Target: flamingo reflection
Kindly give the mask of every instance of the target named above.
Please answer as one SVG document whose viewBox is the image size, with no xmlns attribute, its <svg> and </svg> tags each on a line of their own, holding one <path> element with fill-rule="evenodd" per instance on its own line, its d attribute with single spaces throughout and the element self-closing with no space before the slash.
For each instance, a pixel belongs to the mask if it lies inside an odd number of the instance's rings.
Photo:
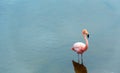
<svg viewBox="0 0 120 73">
<path fill-rule="evenodd" d="M 79 64 L 79 61 L 78 63 L 73 60 L 72 61 L 75 73 L 87 73 L 87 69 L 82 62 L 82 64 Z"/>
</svg>

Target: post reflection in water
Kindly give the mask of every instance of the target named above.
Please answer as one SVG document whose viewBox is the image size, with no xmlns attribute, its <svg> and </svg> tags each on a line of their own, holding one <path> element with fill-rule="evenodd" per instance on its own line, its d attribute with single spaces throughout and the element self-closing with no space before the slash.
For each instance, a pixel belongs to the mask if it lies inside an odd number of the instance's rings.
<svg viewBox="0 0 120 73">
<path fill-rule="evenodd" d="M 75 73 L 87 73 L 87 66 L 86 68 L 84 64 L 80 64 L 78 61 L 78 63 L 73 60 L 72 61 Z"/>
</svg>

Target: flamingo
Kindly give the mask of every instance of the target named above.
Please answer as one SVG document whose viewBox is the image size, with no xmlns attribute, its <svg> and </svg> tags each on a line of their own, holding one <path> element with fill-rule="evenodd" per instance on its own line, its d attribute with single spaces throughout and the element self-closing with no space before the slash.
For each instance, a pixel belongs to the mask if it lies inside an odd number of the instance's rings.
<svg viewBox="0 0 120 73">
<path fill-rule="evenodd" d="M 74 43 L 72 49 L 74 51 L 78 54 L 78 63 L 79 61 L 79 54 L 81 54 L 81 62 L 83 65 L 83 57 L 82 56 L 84 52 L 88 49 L 88 39 L 86 38 L 89 38 L 89 34 L 87 30 L 88 29 L 83 29 L 82 32 L 82 34 L 86 43 L 78 42 Z"/>
</svg>

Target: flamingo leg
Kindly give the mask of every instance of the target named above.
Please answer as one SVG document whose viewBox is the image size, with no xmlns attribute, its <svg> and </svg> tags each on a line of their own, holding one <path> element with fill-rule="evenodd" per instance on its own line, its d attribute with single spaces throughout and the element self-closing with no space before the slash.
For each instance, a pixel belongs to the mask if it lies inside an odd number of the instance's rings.
<svg viewBox="0 0 120 73">
<path fill-rule="evenodd" d="M 79 53 L 78 55 L 78 64 L 79 62 Z"/>
<path fill-rule="evenodd" d="M 81 54 L 81 64 L 83 64 L 83 54 Z"/>
</svg>

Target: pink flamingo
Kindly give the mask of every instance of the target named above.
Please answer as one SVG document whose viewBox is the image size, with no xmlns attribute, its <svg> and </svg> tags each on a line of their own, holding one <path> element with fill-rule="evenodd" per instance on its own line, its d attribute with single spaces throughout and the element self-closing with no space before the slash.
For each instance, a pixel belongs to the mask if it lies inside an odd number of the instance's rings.
<svg viewBox="0 0 120 73">
<path fill-rule="evenodd" d="M 72 46 L 72 50 L 76 52 L 78 55 L 78 63 L 79 61 L 79 54 L 81 54 L 81 62 L 83 65 L 83 60 L 82 55 L 88 48 L 88 41 L 87 36 L 89 39 L 89 34 L 87 30 L 85 29 L 83 29 L 82 32 L 82 34 L 86 43 L 87 44 L 81 43 L 83 42 L 78 42 L 74 43 L 73 48 Z"/>
</svg>

